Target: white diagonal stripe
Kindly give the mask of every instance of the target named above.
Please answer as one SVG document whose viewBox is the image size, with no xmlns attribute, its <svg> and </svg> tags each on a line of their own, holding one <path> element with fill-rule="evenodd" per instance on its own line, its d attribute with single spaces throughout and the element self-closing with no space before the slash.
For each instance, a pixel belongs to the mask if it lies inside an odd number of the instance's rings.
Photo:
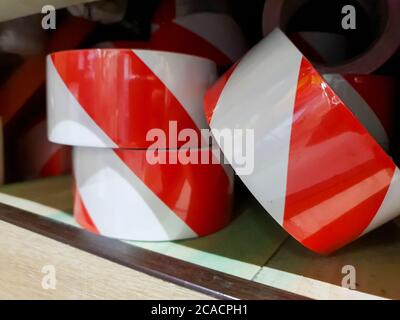
<svg viewBox="0 0 400 320">
<path fill-rule="evenodd" d="M 49 140 L 56 143 L 71 145 L 86 145 L 96 147 L 108 147 L 112 148 L 117 146 L 92 119 L 86 112 L 68 89 L 55 67 L 49 55 L 47 58 L 47 108 L 48 134 Z"/>
<path fill-rule="evenodd" d="M 216 67 L 215 63 L 207 59 L 185 55 L 172 53 L 143 50 L 132 50 L 152 71 L 163 83 L 176 98 L 192 119 L 199 129 L 205 128 L 209 128 L 203 110 L 203 98 L 205 93 L 208 88 L 216 79 Z"/>
<path fill-rule="evenodd" d="M 163 241 L 196 237 L 196 233 L 187 225 L 168 207 L 128 168 L 112 149 L 75 147 L 73 159 L 74 163 L 74 173 L 78 190 L 82 200 L 92 220 L 101 234 L 126 240 Z"/>
<path fill-rule="evenodd" d="M 254 129 L 255 139 L 254 170 L 252 174 L 239 176 L 256 198 L 273 217 L 278 223 L 282 224 L 283 220 L 286 192 L 286 186 L 292 119 L 300 65 L 303 56 L 290 42 L 280 30 L 276 30 L 249 52 L 239 63 L 226 85 L 216 105 L 210 125 L 212 129 Z M 234 152 L 241 153 L 241 149 L 234 145 Z M 238 166 L 232 162 L 233 169 L 237 170 Z"/>
<path fill-rule="evenodd" d="M 363 235 L 369 232 L 400 215 L 400 170 L 396 167 L 395 171 L 392 178 L 391 183 L 384 199 L 378 211 L 368 226 L 363 232 L 362 235 Z"/>
</svg>

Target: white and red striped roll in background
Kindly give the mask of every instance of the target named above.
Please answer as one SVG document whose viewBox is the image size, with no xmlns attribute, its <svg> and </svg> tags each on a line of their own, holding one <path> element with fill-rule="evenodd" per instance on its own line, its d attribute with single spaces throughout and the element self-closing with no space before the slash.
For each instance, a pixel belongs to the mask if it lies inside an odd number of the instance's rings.
<svg viewBox="0 0 400 320">
<path fill-rule="evenodd" d="M 247 50 L 247 45 L 243 32 L 235 21 L 227 12 L 229 11 L 227 1 L 183 0 L 162 0 L 152 19 L 152 34 L 149 42 L 138 42 L 129 44 L 129 42 L 117 41 L 112 44 L 117 47 L 144 48 L 156 50 L 163 50 L 201 56 L 212 60 L 216 62 L 218 67 L 224 68 L 228 67 L 237 61 Z"/>
<path fill-rule="evenodd" d="M 72 164 L 71 149 L 70 147 L 52 143 L 47 138 L 46 126 L 48 122 L 44 119 L 35 123 L 31 126 L 20 136 L 16 142 L 16 147 L 15 164 L 18 171 L 19 178 L 26 179 L 30 179 L 67 174 L 71 173 Z"/>
<path fill-rule="evenodd" d="M 233 186 L 233 170 L 217 162 L 217 147 L 185 150 L 159 150 L 160 156 L 177 157 L 179 152 L 190 153 L 189 157 L 209 159 L 209 164 L 178 163 L 152 164 L 146 160 L 146 150 L 135 150 L 75 147 L 73 158 L 74 165 L 75 191 L 74 216 L 78 223 L 89 230 L 106 236 L 130 240 L 157 241 L 176 240 L 208 235 L 225 227 L 231 220 L 231 213 Z"/>
<path fill-rule="evenodd" d="M 243 34 L 236 22 L 229 15 L 217 13 L 205 12 L 201 12 L 175 18 L 173 20 L 159 24 L 154 24 L 151 37 L 148 41 L 122 41 L 104 42 L 97 45 L 97 47 L 104 48 L 134 48 L 158 50 L 194 55 L 203 57 L 216 62 L 218 67 L 228 67 L 238 60 L 247 50 L 246 42 Z"/>
<path fill-rule="evenodd" d="M 229 8 L 227 1 L 201 0 L 162 0 L 159 4 L 151 20 L 151 34 L 149 40 L 141 41 L 130 39 L 116 39 L 112 41 L 103 41 L 93 46 L 99 48 L 130 48 L 158 50 L 201 56 L 215 61 L 220 68 L 227 68 L 239 59 L 247 49 L 247 44 L 243 33 L 233 18 L 228 14 Z M 81 5 L 69 10 L 75 15 L 88 19 L 108 23 L 122 18 L 120 13 L 126 10 L 126 3 L 119 1 L 112 4 L 95 3 L 88 5 Z"/>
<path fill-rule="evenodd" d="M 56 143 L 79 146 L 118 148 L 148 148 L 154 143 L 147 138 L 148 131 L 155 128 L 163 130 L 168 136 L 171 123 L 176 122 L 176 130 L 193 129 L 200 135 L 200 130 L 209 128 L 203 110 L 203 97 L 206 90 L 216 78 L 216 65 L 211 60 L 182 54 L 145 50 L 113 49 L 92 49 L 59 52 L 49 55 L 47 62 L 47 98 L 48 134 L 49 140 Z M 176 145 L 165 145 L 170 149 L 189 145 L 181 141 Z"/>
<path fill-rule="evenodd" d="M 205 111 L 212 129 L 254 129 L 255 145 L 254 156 L 254 170 L 250 175 L 238 175 L 255 197 L 280 225 L 305 246 L 318 253 L 330 253 L 388 221 L 400 214 L 400 177 L 399 170 L 391 159 L 352 112 L 300 52 L 280 30 L 276 29 L 256 46 L 210 88 L 205 97 Z M 242 150 L 235 143 L 233 151 L 241 154 Z M 237 171 L 238 166 L 232 162 L 233 168 Z M 382 133 L 379 129 L 371 134 Z M 351 96 L 348 103 L 353 103 Z M 368 90 L 378 90 L 372 87 Z"/>
</svg>

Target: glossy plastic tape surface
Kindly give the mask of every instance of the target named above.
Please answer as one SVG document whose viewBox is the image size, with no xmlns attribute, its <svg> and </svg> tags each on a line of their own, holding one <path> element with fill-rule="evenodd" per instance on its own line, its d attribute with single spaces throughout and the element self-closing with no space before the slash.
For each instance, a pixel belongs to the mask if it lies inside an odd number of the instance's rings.
<svg viewBox="0 0 400 320">
<path fill-rule="evenodd" d="M 216 79 L 216 63 L 206 59 L 188 55 L 146 50 L 114 49 L 92 49 L 59 52 L 49 55 L 47 62 L 47 92 L 48 138 L 53 142 L 67 145 L 116 148 L 148 148 L 155 142 L 146 137 L 151 129 L 161 129 L 168 137 L 171 127 L 179 133 L 184 129 L 193 129 L 199 134 L 199 130 L 208 127 L 203 111 L 203 96 L 208 86 Z M 180 142 L 172 148 L 181 147 L 185 142 Z"/>
<path fill-rule="evenodd" d="M 288 232 L 305 246 L 318 253 L 330 253 L 395 217 L 400 213 L 400 178 L 398 169 L 391 159 L 351 111 L 299 51 L 281 31 L 276 29 L 255 47 L 234 67 L 227 73 L 206 93 L 205 110 L 212 129 L 253 129 L 255 139 L 253 156 L 254 170 L 249 174 L 240 176 L 249 189 L 264 207 Z M 243 151 L 235 143 L 233 149 L 234 153 Z M 237 172 L 237 166 L 233 163 L 233 167 Z"/>
<path fill-rule="evenodd" d="M 134 150 L 75 147 L 73 156 L 75 181 L 76 185 L 75 192 L 74 215 L 79 224 L 89 230 L 103 235 L 122 239 L 152 241 L 176 240 L 208 235 L 225 227 L 231 221 L 231 205 L 233 189 L 233 170 L 229 167 L 215 162 L 217 147 L 192 150 L 186 155 L 191 158 L 203 159 L 202 164 L 174 162 L 173 157 L 179 157 L 178 151 L 159 151 L 160 160 L 165 156 L 167 161 L 152 165 L 146 158 L 146 150 Z M 204 164 L 204 159 L 209 159 L 209 164 Z"/>
</svg>

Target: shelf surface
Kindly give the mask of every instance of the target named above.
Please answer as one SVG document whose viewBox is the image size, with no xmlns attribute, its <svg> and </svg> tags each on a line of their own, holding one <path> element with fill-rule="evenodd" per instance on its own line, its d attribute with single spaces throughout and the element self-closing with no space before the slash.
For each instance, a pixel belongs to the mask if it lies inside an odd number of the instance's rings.
<svg viewBox="0 0 400 320">
<path fill-rule="evenodd" d="M 121 241 L 95 235 L 81 229 L 75 222 L 72 216 L 72 178 L 67 176 L 7 185 L 0 188 L 0 203 L 7 205 L 0 208 L 0 220 L 22 227 L 116 263 L 189 288 L 217 298 L 277 298 L 294 299 L 304 297 L 316 299 L 361 299 L 400 298 L 400 227 L 393 221 L 329 256 L 319 256 L 307 250 L 286 234 L 265 212 L 254 199 L 245 193 L 240 199 L 236 199 L 235 210 L 236 217 L 232 224 L 222 231 L 203 238 L 170 242 L 143 242 Z M 356 290 L 350 290 L 342 287 L 341 283 L 344 276 L 341 269 L 347 265 L 354 266 L 356 271 Z"/>
</svg>

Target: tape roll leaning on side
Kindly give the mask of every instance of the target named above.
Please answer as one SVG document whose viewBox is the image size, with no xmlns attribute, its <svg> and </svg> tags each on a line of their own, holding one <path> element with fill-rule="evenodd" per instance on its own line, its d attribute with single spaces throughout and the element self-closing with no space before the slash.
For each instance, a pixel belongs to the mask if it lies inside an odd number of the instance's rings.
<svg viewBox="0 0 400 320">
<path fill-rule="evenodd" d="M 158 150 L 158 156 L 166 161 L 155 164 L 145 156 L 148 151 L 151 157 L 151 150 L 139 150 L 75 147 L 73 155 L 75 186 L 74 216 L 78 223 L 88 230 L 106 236 L 129 240 L 156 241 L 169 241 L 204 236 L 222 229 L 230 222 L 233 190 L 233 169 L 217 162 L 219 149 L 215 146 L 209 148 L 185 150 Z M 185 154 L 186 159 L 198 159 L 197 165 L 194 161 L 184 164 L 178 160 L 175 164 L 171 159 L 180 157 L 180 152 Z M 205 164 L 204 159 L 208 159 L 209 164 Z"/>
<path fill-rule="evenodd" d="M 216 77 L 216 64 L 210 60 L 194 56 L 159 51 L 120 49 L 91 49 L 57 52 L 47 57 L 47 98 L 48 136 L 50 141 L 66 145 L 113 148 L 149 148 L 155 143 L 147 136 L 151 129 L 162 129 L 168 138 L 170 133 L 174 135 L 185 129 L 192 129 L 201 137 L 200 129 L 209 129 L 203 110 L 203 97 L 206 90 Z M 165 148 L 190 147 L 198 147 L 199 143 L 188 144 L 184 141 L 178 141 L 177 145 L 169 145 L 167 139 Z"/>
<path fill-rule="evenodd" d="M 205 98 L 205 113 L 212 129 L 253 129 L 255 140 L 254 154 L 246 155 L 254 160 L 254 170 L 249 174 L 239 176 L 268 213 L 294 237 L 306 247 L 318 253 L 330 253 L 397 216 L 400 212 L 400 179 L 399 170 L 392 160 L 309 62 L 280 30 L 276 29 L 257 45 L 209 89 Z M 235 140 L 233 147 L 234 154 L 243 152 Z M 232 162 L 233 169 L 237 172 L 238 166 Z M 220 145 L 224 154 L 226 148 Z"/>
</svg>

